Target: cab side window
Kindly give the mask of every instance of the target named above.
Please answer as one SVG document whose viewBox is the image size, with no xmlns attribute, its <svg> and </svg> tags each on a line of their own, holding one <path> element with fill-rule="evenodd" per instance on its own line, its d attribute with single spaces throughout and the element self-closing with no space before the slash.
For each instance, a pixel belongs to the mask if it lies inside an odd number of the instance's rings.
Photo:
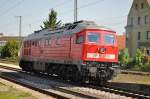
<svg viewBox="0 0 150 99">
<path fill-rule="evenodd" d="M 76 38 L 76 44 L 79 44 L 84 43 L 84 35 L 78 35 Z"/>
</svg>

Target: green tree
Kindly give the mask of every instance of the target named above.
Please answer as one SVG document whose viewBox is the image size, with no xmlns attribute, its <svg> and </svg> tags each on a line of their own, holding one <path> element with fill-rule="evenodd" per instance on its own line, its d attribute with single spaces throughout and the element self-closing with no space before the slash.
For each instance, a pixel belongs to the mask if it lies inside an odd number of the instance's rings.
<svg viewBox="0 0 150 99">
<path fill-rule="evenodd" d="M 143 65 L 144 61 L 144 53 L 139 49 L 137 49 L 136 53 L 135 62 L 136 60 L 136 65 L 141 66 Z"/>
<path fill-rule="evenodd" d="M 42 29 L 46 29 L 50 28 L 54 29 L 53 28 L 61 26 L 61 20 L 59 21 L 57 21 L 57 12 L 55 12 L 52 8 L 50 14 L 49 12 L 48 20 L 47 20 L 43 22 L 43 26 L 41 26 Z"/>
<path fill-rule="evenodd" d="M 14 57 L 18 56 L 19 47 L 19 43 L 17 41 L 13 40 L 12 41 L 8 41 L 4 47 L 2 48 L 1 53 L 1 57 L 5 58 L 6 57 Z"/>
<path fill-rule="evenodd" d="M 129 62 L 130 59 L 128 49 L 126 48 L 124 49 L 122 49 L 119 54 L 119 59 L 121 67 L 122 66 L 127 66 Z"/>
</svg>

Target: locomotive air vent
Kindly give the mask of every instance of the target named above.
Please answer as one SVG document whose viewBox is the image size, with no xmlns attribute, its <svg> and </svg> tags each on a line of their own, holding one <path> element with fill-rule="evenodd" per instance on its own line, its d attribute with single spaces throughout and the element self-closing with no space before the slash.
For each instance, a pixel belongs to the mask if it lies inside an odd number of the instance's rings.
<svg viewBox="0 0 150 99">
<path fill-rule="evenodd" d="M 71 26 L 73 24 L 71 23 L 67 23 L 66 22 L 65 27 Z"/>
<path fill-rule="evenodd" d="M 42 30 L 37 30 L 39 31 L 34 31 L 35 34 L 40 32 Z"/>
<path fill-rule="evenodd" d="M 78 24 L 74 24 L 74 25 L 69 26 L 67 30 L 75 29 L 77 25 Z"/>
<path fill-rule="evenodd" d="M 83 22 L 85 21 L 83 20 L 79 21 L 77 21 L 72 24 L 84 23 Z"/>
<path fill-rule="evenodd" d="M 90 21 L 83 20 L 79 21 L 73 23 L 75 24 L 79 24 L 86 25 L 94 25 L 95 27 L 96 23 L 94 21 Z"/>
</svg>

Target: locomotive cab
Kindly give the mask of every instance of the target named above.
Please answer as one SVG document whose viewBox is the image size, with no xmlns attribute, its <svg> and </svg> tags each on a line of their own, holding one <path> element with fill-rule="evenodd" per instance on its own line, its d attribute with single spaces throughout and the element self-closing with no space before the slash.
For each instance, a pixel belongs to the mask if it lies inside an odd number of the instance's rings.
<svg viewBox="0 0 150 99">
<path fill-rule="evenodd" d="M 86 38 L 84 46 L 85 48 L 84 53 L 83 60 L 88 61 L 88 60 L 92 61 L 103 62 L 118 62 L 118 49 L 116 40 L 116 36 L 115 33 L 110 32 L 106 31 L 87 31 L 86 34 Z"/>
<path fill-rule="evenodd" d="M 83 59 L 82 73 L 83 76 L 87 75 L 87 73 L 91 76 L 89 77 L 87 78 L 91 80 L 88 81 L 93 81 L 90 79 L 95 79 L 101 81 L 106 81 L 112 79 L 112 76 L 113 78 L 115 73 L 116 75 L 116 70 L 115 72 L 118 62 L 118 50 L 116 38 L 116 33 L 112 31 L 102 30 L 98 30 L 91 29 L 87 30 L 83 33 L 78 34 L 79 37 L 77 41 L 79 42 L 83 42 L 82 61 Z M 87 77 L 82 77 L 86 79 Z"/>
</svg>

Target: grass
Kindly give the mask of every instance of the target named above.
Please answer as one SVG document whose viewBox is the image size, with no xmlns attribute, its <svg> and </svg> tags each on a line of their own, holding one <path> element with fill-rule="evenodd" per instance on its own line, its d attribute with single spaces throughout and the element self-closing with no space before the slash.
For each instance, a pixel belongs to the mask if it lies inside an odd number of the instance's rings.
<svg viewBox="0 0 150 99">
<path fill-rule="evenodd" d="M 0 82 L 0 86 L 4 85 L 6 84 L 4 84 Z"/>
<path fill-rule="evenodd" d="M 150 74 L 149 76 L 147 75 L 140 75 L 126 74 L 119 74 L 111 81 L 116 82 L 120 82 L 127 83 L 131 83 L 144 84 L 150 85 Z"/>
<path fill-rule="evenodd" d="M 27 92 L 23 92 L 14 88 L 10 86 L 5 85 L 1 83 L 0 84 L 0 99 L 37 99 L 31 95 L 31 94 Z"/>
<path fill-rule="evenodd" d="M 19 65 L 18 60 L 17 58 L 0 58 L 0 63 L 5 63 L 10 64 Z"/>
</svg>

